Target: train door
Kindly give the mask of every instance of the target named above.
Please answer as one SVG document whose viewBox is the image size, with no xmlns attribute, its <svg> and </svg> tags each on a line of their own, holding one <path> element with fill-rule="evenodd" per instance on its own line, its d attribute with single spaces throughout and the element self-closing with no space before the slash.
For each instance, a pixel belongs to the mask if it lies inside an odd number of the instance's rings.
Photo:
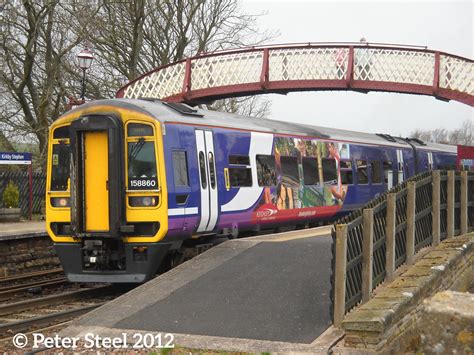
<svg viewBox="0 0 474 355">
<path fill-rule="evenodd" d="M 211 232 L 215 227 L 218 217 L 219 210 L 218 201 L 218 191 L 216 174 L 213 135 L 212 131 L 196 130 L 195 133 L 196 138 L 197 158 L 199 166 L 200 189 L 201 195 L 201 204 L 200 215 L 201 217 L 197 232 Z"/>
<path fill-rule="evenodd" d="M 401 149 L 397 149 L 397 159 L 398 175 L 398 179 L 397 183 L 399 184 L 403 182 L 404 178 L 404 167 L 403 152 Z"/>
<path fill-rule="evenodd" d="M 107 131 L 89 131 L 82 134 L 84 154 L 83 152 L 84 176 L 84 196 L 85 218 L 85 232 L 109 231 L 109 202 L 108 179 L 108 138 Z"/>
</svg>

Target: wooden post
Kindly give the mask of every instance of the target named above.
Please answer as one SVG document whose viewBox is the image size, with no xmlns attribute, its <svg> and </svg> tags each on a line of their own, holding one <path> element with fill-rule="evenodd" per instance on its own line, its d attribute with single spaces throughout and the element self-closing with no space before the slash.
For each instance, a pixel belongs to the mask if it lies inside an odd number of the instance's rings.
<svg viewBox="0 0 474 355">
<path fill-rule="evenodd" d="M 347 239 L 348 229 L 347 224 L 340 224 L 336 226 L 335 267 L 334 311 L 334 326 L 340 328 L 345 314 L 345 305 L 346 283 L 347 246 Z"/>
<path fill-rule="evenodd" d="M 434 247 L 440 243 L 440 224 L 441 220 L 440 215 L 440 205 L 441 201 L 440 188 L 441 175 L 439 170 L 437 170 L 432 173 L 432 229 L 433 241 L 432 243 Z"/>
<path fill-rule="evenodd" d="M 455 171 L 450 170 L 452 171 L 448 171 L 447 190 L 447 234 L 446 239 L 454 236 L 454 217 L 455 207 L 454 209 L 455 201 Z"/>
<path fill-rule="evenodd" d="M 415 223 L 416 211 L 416 182 L 408 182 L 407 209 L 406 207 L 407 213 L 406 242 L 406 264 L 412 264 L 414 260 L 415 248 L 415 235 L 416 227 Z"/>
<path fill-rule="evenodd" d="M 373 267 L 372 269 L 373 261 L 374 218 L 374 213 L 372 208 L 363 210 L 363 231 L 362 254 L 363 257 L 362 262 L 362 303 L 367 302 L 370 298 L 372 293 Z"/>
<path fill-rule="evenodd" d="M 396 242 L 395 238 L 396 234 L 396 193 L 389 193 L 387 196 L 386 234 L 386 280 L 389 282 L 393 281 L 396 264 Z"/>
<path fill-rule="evenodd" d="M 461 216 L 460 217 L 460 234 L 462 235 L 468 233 L 468 205 L 467 207 L 468 199 L 468 171 L 461 171 L 461 183 L 460 212 Z"/>
</svg>

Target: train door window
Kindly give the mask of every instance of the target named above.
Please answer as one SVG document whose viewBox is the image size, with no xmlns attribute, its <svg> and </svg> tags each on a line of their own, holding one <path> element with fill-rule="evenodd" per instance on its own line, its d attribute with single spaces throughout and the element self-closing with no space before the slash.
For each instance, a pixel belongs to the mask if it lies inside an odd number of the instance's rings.
<svg viewBox="0 0 474 355">
<path fill-rule="evenodd" d="M 200 176 L 202 189 L 206 189 L 207 187 L 206 167 L 206 166 L 204 153 L 201 150 L 199 153 L 199 160 Z"/>
<path fill-rule="evenodd" d="M 280 160 L 282 172 L 282 177 L 288 179 L 295 184 L 299 184 L 300 182 L 298 166 L 297 159 L 296 157 L 282 156 L 281 155 Z"/>
<path fill-rule="evenodd" d="M 258 185 L 260 186 L 276 186 L 275 158 L 271 155 L 256 155 L 256 162 L 257 169 Z"/>
<path fill-rule="evenodd" d="M 428 160 L 428 169 L 429 171 L 433 170 L 433 154 L 432 152 L 428 152 L 427 154 Z"/>
<path fill-rule="evenodd" d="M 53 144 L 51 167 L 52 165 L 51 178 L 51 191 L 66 191 L 68 188 L 68 180 L 70 176 L 70 150 L 69 145 L 62 141 L 58 144 Z"/>
<path fill-rule="evenodd" d="M 322 161 L 323 174 L 324 182 L 327 183 L 337 183 L 338 178 L 337 177 L 337 171 L 336 160 L 331 158 L 323 158 Z"/>
<path fill-rule="evenodd" d="M 367 162 L 364 160 L 358 160 L 356 161 L 357 169 L 357 176 L 358 184 L 368 184 L 368 183 Z"/>
<path fill-rule="evenodd" d="M 229 155 L 229 164 L 236 165 L 246 165 L 246 166 L 250 165 L 250 161 L 249 156 L 235 155 Z"/>
<path fill-rule="evenodd" d="M 319 174 L 318 170 L 317 159 L 316 158 L 308 157 L 302 157 L 304 181 L 305 185 L 315 185 L 319 183 Z"/>
<path fill-rule="evenodd" d="M 378 184 L 382 183 L 382 165 L 380 161 L 372 161 L 371 164 L 372 184 Z"/>
<path fill-rule="evenodd" d="M 340 164 L 341 183 L 345 185 L 352 185 L 353 183 L 353 179 L 352 162 L 350 161 L 342 160 L 341 159 Z"/>
<path fill-rule="evenodd" d="M 215 189 L 216 185 L 215 166 L 214 160 L 214 156 L 212 152 L 209 152 L 208 154 L 209 168 L 210 176 L 210 180 L 211 188 L 214 189 Z"/>
<path fill-rule="evenodd" d="M 229 175 L 230 183 L 231 187 L 248 187 L 252 186 L 252 178 L 251 169 L 249 168 L 240 168 L 234 167 L 236 168 L 229 168 Z"/>
<path fill-rule="evenodd" d="M 173 170 L 174 176 L 174 182 L 176 186 L 189 186 L 188 169 L 187 160 L 187 156 L 186 151 L 178 150 L 180 151 L 172 151 Z"/>
</svg>

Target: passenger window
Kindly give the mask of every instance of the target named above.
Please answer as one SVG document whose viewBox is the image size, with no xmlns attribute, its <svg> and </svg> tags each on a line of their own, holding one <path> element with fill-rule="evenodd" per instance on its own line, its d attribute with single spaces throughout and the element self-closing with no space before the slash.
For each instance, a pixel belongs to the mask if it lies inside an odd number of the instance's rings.
<svg viewBox="0 0 474 355">
<path fill-rule="evenodd" d="M 353 176 L 352 165 L 352 161 L 342 160 L 341 159 L 340 164 L 341 183 L 345 185 L 349 185 L 353 184 Z"/>
<path fill-rule="evenodd" d="M 251 169 L 249 168 L 229 168 L 229 172 L 230 184 L 233 187 L 248 187 L 252 186 L 252 178 Z"/>
<path fill-rule="evenodd" d="M 174 174 L 174 180 L 175 186 L 189 186 L 188 171 L 187 159 L 187 155 L 186 151 L 172 151 L 173 170 Z"/>
<path fill-rule="evenodd" d="M 276 186 L 275 158 L 271 155 L 256 155 L 256 162 L 257 169 L 258 185 L 260 186 Z"/>
<path fill-rule="evenodd" d="M 315 158 L 307 157 L 303 157 L 302 160 L 303 166 L 304 184 L 307 185 L 315 185 L 319 183 L 319 175 L 317 163 L 317 159 Z"/>
<path fill-rule="evenodd" d="M 335 183 L 337 183 L 337 171 L 336 160 L 331 158 L 323 158 L 322 160 L 323 174 L 324 182 Z"/>
<path fill-rule="evenodd" d="M 372 184 L 377 184 L 382 183 L 381 166 L 381 162 L 379 161 L 372 161 L 371 164 Z"/>
<path fill-rule="evenodd" d="M 212 152 L 209 152 L 208 157 L 209 163 L 210 181 L 212 190 L 213 189 L 215 189 L 216 185 L 215 168 L 214 161 L 214 157 Z"/>
<path fill-rule="evenodd" d="M 229 164 L 240 165 L 250 165 L 250 161 L 249 156 L 231 155 L 229 155 Z"/>
<path fill-rule="evenodd" d="M 199 163 L 200 173 L 201 183 L 202 189 L 206 189 L 207 187 L 206 167 L 205 161 L 205 157 L 203 152 L 201 150 L 199 153 Z"/>
<path fill-rule="evenodd" d="M 280 158 L 282 173 L 282 177 L 285 178 L 285 177 L 292 181 L 294 183 L 298 185 L 300 181 L 298 169 L 297 159 L 296 157 L 282 156 Z"/>
<path fill-rule="evenodd" d="M 144 136 L 153 136 L 153 130 L 152 126 L 144 124 L 134 123 L 129 123 L 127 126 L 127 135 L 130 137 L 134 137 L 139 136 L 137 137 Z"/>
<path fill-rule="evenodd" d="M 357 174 L 358 184 L 368 184 L 367 164 L 367 162 L 363 160 L 358 160 L 356 161 L 357 169 Z"/>
</svg>

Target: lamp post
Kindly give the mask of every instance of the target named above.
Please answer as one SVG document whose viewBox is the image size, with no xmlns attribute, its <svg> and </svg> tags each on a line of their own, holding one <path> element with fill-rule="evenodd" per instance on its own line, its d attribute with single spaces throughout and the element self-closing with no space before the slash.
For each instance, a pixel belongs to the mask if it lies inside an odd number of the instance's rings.
<svg viewBox="0 0 474 355">
<path fill-rule="evenodd" d="M 78 64 L 81 69 L 82 69 L 83 73 L 82 81 L 81 98 L 84 103 L 85 99 L 85 95 L 86 75 L 86 70 L 90 67 L 92 62 L 94 58 L 92 51 L 90 51 L 87 46 L 86 48 L 81 51 L 77 56 L 78 60 Z"/>
</svg>

